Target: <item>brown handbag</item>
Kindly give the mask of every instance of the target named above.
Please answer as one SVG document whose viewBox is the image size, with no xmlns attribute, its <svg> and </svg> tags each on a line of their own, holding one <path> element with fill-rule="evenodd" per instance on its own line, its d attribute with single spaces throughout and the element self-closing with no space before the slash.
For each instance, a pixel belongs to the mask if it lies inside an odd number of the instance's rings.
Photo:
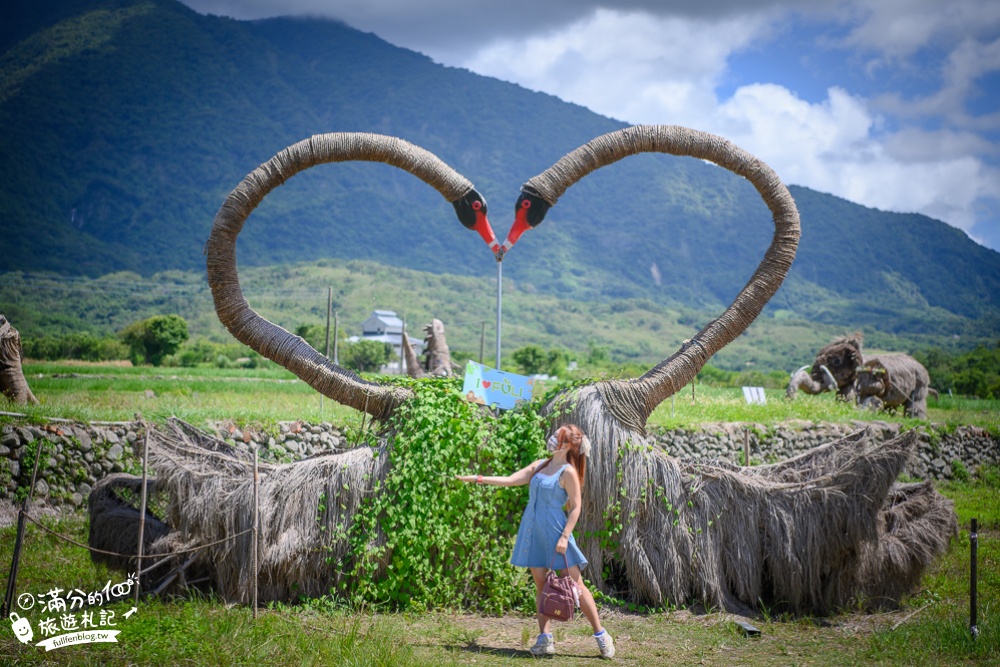
<svg viewBox="0 0 1000 667">
<path fill-rule="evenodd" d="M 538 612 L 543 615 L 553 620 L 562 621 L 568 621 L 573 618 L 577 601 L 577 591 L 575 583 L 568 571 L 568 561 L 563 553 L 567 566 L 566 575 L 561 577 L 557 575 L 555 569 L 550 565 L 539 601 Z M 552 564 L 553 566 L 556 558 L 553 557 Z"/>
</svg>

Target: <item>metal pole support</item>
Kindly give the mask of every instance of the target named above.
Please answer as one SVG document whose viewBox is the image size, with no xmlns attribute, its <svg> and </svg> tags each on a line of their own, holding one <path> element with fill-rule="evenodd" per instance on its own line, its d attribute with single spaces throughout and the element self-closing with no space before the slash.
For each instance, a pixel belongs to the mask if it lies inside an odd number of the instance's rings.
<svg viewBox="0 0 1000 667">
<path fill-rule="evenodd" d="M 501 326 L 502 304 L 502 256 L 497 262 L 497 286 L 496 309 L 496 345 L 495 366 L 498 371 L 501 367 Z"/>
</svg>

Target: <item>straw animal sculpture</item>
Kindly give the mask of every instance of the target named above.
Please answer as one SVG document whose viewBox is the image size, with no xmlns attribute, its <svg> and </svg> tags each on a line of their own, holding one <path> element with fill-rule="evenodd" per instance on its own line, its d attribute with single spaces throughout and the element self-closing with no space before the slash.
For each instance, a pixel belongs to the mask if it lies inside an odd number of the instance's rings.
<svg viewBox="0 0 1000 667">
<path fill-rule="evenodd" d="M 794 373 L 786 390 L 786 395 L 789 399 L 794 398 L 799 389 L 808 394 L 818 394 L 823 392 L 836 390 L 839 398 L 846 400 L 855 400 L 855 382 L 858 370 L 864 361 L 862 352 L 863 336 L 859 331 L 851 335 L 836 339 L 819 350 L 811 368 L 804 366 Z"/>
<path fill-rule="evenodd" d="M 38 400 L 31 391 L 23 375 L 22 362 L 23 351 L 19 331 L 0 313 L 0 393 L 15 403 L 39 404 Z"/>
<path fill-rule="evenodd" d="M 912 357 L 901 353 L 888 353 L 873 356 L 866 359 L 864 365 L 859 369 L 856 384 L 859 403 L 863 406 L 870 402 L 875 407 L 892 410 L 902 406 L 907 416 L 923 419 L 927 418 L 927 402 L 930 380 L 926 368 Z"/>
<path fill-rule="evenodd" d="M 309 165 L 342 160 L 380 160 L 404 169 L 430 183 L 453 205 L 462 224 L 479 232 L 501 260 L 523 231 L 537 226 L 570 185 L 594 171 L 636 153 L 661 152 L 709 160 L 751 181 L 771 212 L 776 230 L 762 263 L 726 311 L 654 368 L 635 380 L 606 380 L 566 390 L 544 408 L 550 431 L 569 421 L 579 424 L 594 442 L 583 493 L 584 519 L 578 530 L 595 587 L 650 605 L 699 603 L 745 613 L 765 601 L 798 613 L 824 613 L 873 595 L 883 604 L 893 604 L 918 581 L 923 568 L 941 551 L 957 527 L 950 503 L 929 487 L 893 486 L 914 447 L 912 433 L 884 443 L 867 431 L 774 466 L 742 469 L 726 463 L 678 460 L 645 436 L 646 421 L 656 406 L 690 382 L 710 357 L 748 328 L 784 280 L 795 254 L 800 231 L 795 203 L 777 175 L 761 161 L 720 137 L 675 126 L 636 126 L 603 135 L 573 151 L 523 186 L 511 232 L 502 248 L 486 232 L 485 203 L 467 181 L 426 151 L 394 138 L 355 134 L 321 135 L 292 146 L 250 174 L 227 199 L 219 213 L 207 247 L 209 280 L 220 319 L 238 340 L 283 365 L 325 395 L 383 421 L 412 394 L 410 389 L 368 381 L 334 364 L 299 338 L 255 314 L 243 297 L 236 272 L 235 239 L 250 213 L 269 191 Z M 382 445 L 261 469 L 261 600 L 325 593 L 341 575 L 332 564 L 347 551 L 336 527 L 351 523 L 362 496 L 386 473 L 389 432 Z M 209 543 L 245 532 L 251 519 L 248 460 L 203 436 L 184 434 L 174 425 L 171 433 L 150 435 L 150 456 L 160 487 L 172 498 L 167 522 L 184 540 Z M 247 602 L 250 555 L 249 535 L 209 550 L 218 592 L 224 599 Z M 608 517 L 621 525 L 603 546 L 592 532 L 605 529 Z M 326 513 L 316 517 L 316 498 L 326 495 Z M 384 544 L 383 537 L 371 535 L 372 544 Z"/>
<path fill-rule="evenodd" d="M 793 373 L 786 391 L 787 398 L 794 398 L 799 389 L 811 395 L 836 390 L 840 398 L 857 402 L 864 408 L 893 410 L 902 405 L 908 417 L 927 418 L 926 403 L 929 393 L 937 394 L 929 385 L 930 379 L 926 369 L 911 356 L 900 353 L 887 353 L 863 356 L 863 336 L 859 331 L 849 336 L 836 339 L 818 351 L 811 369 L 805 366 Z"/>
</svg>

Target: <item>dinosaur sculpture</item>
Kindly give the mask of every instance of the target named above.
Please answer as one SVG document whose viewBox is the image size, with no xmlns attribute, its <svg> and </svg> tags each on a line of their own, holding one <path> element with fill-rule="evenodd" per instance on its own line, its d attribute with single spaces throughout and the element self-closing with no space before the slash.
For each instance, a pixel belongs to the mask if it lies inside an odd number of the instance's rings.
<svg viewBox="0 0 1000 667">
<path fill-rule="evenodd" d="M 217 215 L 207 247 L 209 280 L 220 320 L 238 340 L 287 368 L 323 394 L 383 422 L 414 396 L 413 388 L 365 380 L 318 353 L 303 340 L 258 316 L 244 300 L 236 269 L 236 237 L 250 214 L 267 193 L 304 169 L 320 163 L 347 160 L 377 160 L 409 171 L 437 189 L 455 208 L 464 226 L 478 230 L 499 260 L 529 228 L 537 227 L 568 187 L 595 170 L 637 153 L 660 152 L 708 160 L 749 180 L 771 211 L 776 231 L 761 264 L 726 311 L 639 379 L 603 380 L 562 390 L 543 409 L 549 433 L 568 421 L 579 424 L 594 443 L 583 498 L 580 545 L 592 564 L 596 588 L 606 592 L 613 586 L 600 573 L 614 571 L 632 600 L 652 605 L 700 603 L 743 613 L 763 602 L 806 613 L 825 613 L 863 599 L 893 604 L 914 587 L 926 565 L 941 552 L 958 527 L 950 503 L 927 485 L 895 485 L 914 447 L 913 433 L 881 444 L 872 432 L 861 432 L 775 466 L 742 468 L 723 462 L 674 459 L 645 434 L 646 421 L 656 406 L 689 383 L 712 355 L 745 331 L 779 287 L 793 261 L 800 233 L 798 213 L 787 189 L 767 165 L 721 137 L 674 126 L 636 126 L 603 135 L 577 149 L 525 184 L 515 210 L 515 223 L 502 247 L 495 242 L 486 219 L 486 203 L 469 182 L 428 152 L 393 137 L 354 133 L 318 135 L 285 149 L 246 177 L 228 197 Z M 334 526 L 350 525 L 364 495 L 374 493 L 389 464 L 385 448 L 362 448 L 261 469 L 261 495 L 272 500 L 261 513 L 261 600 L 323 594 L 344 575 L 327 563 L 349 553 L 346 539 L 332 538 Z M 249 517 L 246 458 L 219 444 L 180 436 L 175 430 L 150 439 L 150 460 L 158 475 L 157 486 L 171 497 L 169 524 L 187 540 L 207 544 L 203 558 L 213 566 L 215 591 L 224 599 L 248 603 Z M 612 505 L 623 521 L 608 533 L 604 520 Z M 316 498 L 327 498 L 325 514 L 316 516 Z"/>
</svg>

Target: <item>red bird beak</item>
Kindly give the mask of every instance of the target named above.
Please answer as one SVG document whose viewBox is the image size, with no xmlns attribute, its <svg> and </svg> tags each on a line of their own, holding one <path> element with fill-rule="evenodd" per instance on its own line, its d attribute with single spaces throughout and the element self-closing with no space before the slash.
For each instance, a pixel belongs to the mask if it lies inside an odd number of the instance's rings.
<svg viewBox="0 0 1000 667">
<path fill-rule="evenodd" d="M 519 239 L 523 233 L 532 227 L 528 221 L 527 213 L 530 207 L 530 202 L 523 200 L 515 212 L 515 218 L 512 226 L 503 245 L 504 253 L 508 252 Z"/>
<path fill-rule="evenodd" d="M 473 208 L 475 215 L 475 222 L 472 229 L 476 231 L 490 248 L 492 252 L 497 253 L 500 249 L 500 245 L 492 229 L 487 217 L 485 205 L 477 207 L 478 202 L 473 202 Z"/>
<path fill-rule="evenodd" d="M 515 220 L 502 247 L 504 253 L 509 251 L 526 230 L 536 228 L 543 220 L 551 205 L 532 190 L 523 189 L 515 207 Z"/>
</svg>

